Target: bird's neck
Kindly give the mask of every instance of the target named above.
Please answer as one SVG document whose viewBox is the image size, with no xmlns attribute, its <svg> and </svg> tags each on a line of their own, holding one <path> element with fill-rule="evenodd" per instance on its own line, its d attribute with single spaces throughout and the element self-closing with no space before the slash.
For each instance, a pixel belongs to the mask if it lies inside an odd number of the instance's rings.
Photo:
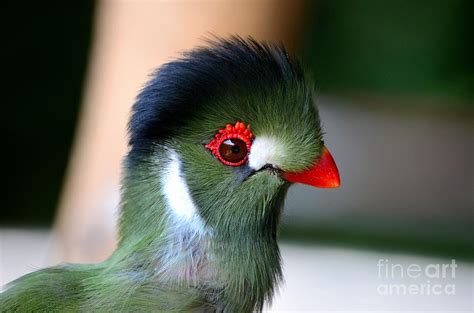
<svg viewBox="0 0 474 313">
<path fill-rule="evenodd" d="M 178 205 L 190 205 L 186 199 L 189 195 L 180 194 L 180 181 L 173 181 L 173 177 L 166 177 L 167 181 L 173 182 L 176 199 L 169 199 L 165 191 L 166 187 L 162 185 L 157 189 L 156 185 L 149 181 L 150 177 L 162 177 L 170 173 L 143 171 L 133 171 L 125 181 L 122 203 L 121 227 L 120 231 L 121 239 L 116 254 L 119 258 L 133 258 L 133 262 L 120 262 L 120 264 L 133 264 L 134 267 L 146 272 L 147 279 L 155 280 L 158 286 L 164 284 L 208 290 L 211 302 L 225 303 L 227 311 L 250 311 L 261 308 L 264 302 L 270 299 L 273 291 L 281 277 L 280 257 L 276 237 L 281 201 L 270 201 L 266 209 L 274 213 L 274 217 L 260 227 L 245 228 L 243 224 L 228 225 L 227 229 L 216 229 L 200 224 L 196 216 L 188 215 L 188 219 L 178 213 L 186 214 Z M 173 203 L 179 207 L 170 208 L 170 203 Z"/>
<path fill-rule="evenodd" d="M 213 265 L 216 270 L 219 281 L 223 282 L 225 287 L 225 301 L 231 305 L 235 306 L 233 311 L 238 311 L 237 308 L 241 308 L 247 306 L 244 311 L 249 311 L 260 310 L 266 300 L 271 300 L 273 292 L 281 278 L 280 255 L 276 239 L 269 236 L 254 233 L 247 236 L 225 236 L 225 238 L 214 238 L 213 252 L 215 255 L 215 261 Z"/>
<path fill-rule="evenodd" d="M 138 262 L 148 265 L 138 267 L 147 273 L 148 279 L 156 281 L 157 286 L 164 284 L 193 288 L 206 289 L 210 297 L 209 301 L 220 304 L 225 303 L 226 311 L 233 312 L 243 311 L 247 312 L 261 309 L 265 301 L 270 300 L 274 290 L 281 278 L 280 256 L 275 236 L 268 229 L 237 236 L 225 233 L 221 233 L 211 230 L 203 234 L 197 234 L 184 225 L 171 221 L 164 214 L 163 219 L 169 221 L 165 223 L 160 223 L 155 232 L 145 231 L 144 236 L 135 236 L 128 238 L 123 238 L 117 252 L 121 250 L 124 259 L 134 258 L 133 262 Z M 133 263 L 134 268 L 138 265 Z"/>
</svg>

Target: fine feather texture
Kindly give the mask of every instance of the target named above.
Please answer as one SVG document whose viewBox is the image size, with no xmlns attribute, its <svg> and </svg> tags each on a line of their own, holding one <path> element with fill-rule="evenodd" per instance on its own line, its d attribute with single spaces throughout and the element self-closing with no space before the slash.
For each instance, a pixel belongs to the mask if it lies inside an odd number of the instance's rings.
<svg viewBox="0 0 474 313">
<path fill-rule="evenodd" d="M 120 238 L 118 247 L 111 257 L 103 263 L 92 265 L 65 265 L 32 273 L 14 282 L 0 297 L 0 305 L 4 310 L 135 311 L 173 311 L 248 312 L 261 310 L 265 302 L 269 302 L 281 278 L 280 256 L 276 238 L 283 203 L 289 184 L 281 178 L 277 171 L 300 171 L 310 167 L 322 151 L 322 137 L 319 116 L 312 99 L 312 92 L 299 65 L 289 58 L 282 46 L 258 43 L 251 39 L 234 37 L 228 40 L 217 39 L 162 66 L 140 93 L 133 108 L 130 124 L 130 151 L 124 163 L 119 230 Z M 236 168 L 220 163 L 205 146 L 222 127 L 237 120 L 251 125 L 255 140 L 255 151 L 250 150 L 250 162 Z"/>
<path fill-rule="evenodd" d="M 281 163 L 278 161 L 285 158 L 285 152 L 283 146 L 279 141 L 274 138 L 270 137 L 258 137 L 253 143 L 248 162 L 250 167 L 255 170 L 258 170 L 267 164 L 274 166 L 279 163 Z"/>
<path fill-rule="evenodd" d="M 169 152 L 169 157 L 170 161 L 165 165 L 164 176 L 163 174 L 161 183 L 163 187 L 163 191 L 167 206 L 167 208 L 171 210 L 171 215 L 177 219 L 175 224 L 183 225 L 192 228 L 193 232 L 202 233 L 206 232 L 205 227 L 202 220 L 192 199 L 187 185 L 183 178 L 183 175 L 181 171 L 181 161 L 175 151 L 171 150 Z"/>
</svg>

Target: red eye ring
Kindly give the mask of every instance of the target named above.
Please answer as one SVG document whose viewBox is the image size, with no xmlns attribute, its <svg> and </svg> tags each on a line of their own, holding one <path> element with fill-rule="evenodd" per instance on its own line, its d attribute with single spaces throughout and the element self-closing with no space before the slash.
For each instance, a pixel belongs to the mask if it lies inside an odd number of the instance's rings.
<svg viewBox="0 0 474 313">
<path fill-rule="evenodd" d="M 215 157 L 219 159 L 220 162 L 226 165 L 235 167 L 240 166 L 247 162 L 252 142 L 254 136 L 250 130 L 250 125 L 246 126 L 243 122 L 237 122 L 234 126 L 228 123 L 225 128 L 219 130 L 219 131 L 214 137 L 212 141 L 204 146 L 211 151 Z M 247 150 L 243 156 L 243 158 L 237 162 L 232 162 L 225 159 L 220 150 L 221 146 L 223 142 L 230 139 L 236 139 L 240 140 L 244 142 Z"/>
</svg>

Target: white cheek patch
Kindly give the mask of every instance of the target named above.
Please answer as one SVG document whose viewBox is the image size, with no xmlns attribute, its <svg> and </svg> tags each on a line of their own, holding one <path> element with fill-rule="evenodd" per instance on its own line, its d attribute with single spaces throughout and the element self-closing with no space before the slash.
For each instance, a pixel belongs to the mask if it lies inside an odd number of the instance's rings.
<svg viewBox="0 0 474 313">
<path fill-rule="evenodd" d="M 280 160 L 285 157 L 285 153 L 284 149 L 280 143 L 276 139 L 272 137 L 259 137 L 254 140 L 251 147 L 249 157 L 249 166 L 255 170 L 258 170 L 267 164 L 276 165 L 278 164 L 278 160 Z"/>
<path fill-rule="evenodd" d="M 169 154 L 170 160 L 166 163 L 164 172 L 162 178 L 163 193 L 166 201 L 168 209 L 175 218 L 176 222 L 183 223 L 190 227 L 195 231 L 200 232 L 204 232 L 204 223 L 198 212 L 196 205 L 195 205 L 186 182 L 181 172 L 181 162 L 176 152 L 171 150 Z"/>
</svg>

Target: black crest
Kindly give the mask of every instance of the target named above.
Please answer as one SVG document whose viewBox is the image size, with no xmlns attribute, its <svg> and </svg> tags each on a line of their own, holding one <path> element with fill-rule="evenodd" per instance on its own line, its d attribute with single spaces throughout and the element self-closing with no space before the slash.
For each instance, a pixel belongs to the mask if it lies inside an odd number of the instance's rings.
<svg viewBox="0 0 474 313">
<path fill-rule="evenodd" d="M 152 142 L 159 142 L 171 137 L 194 111 L 200 110 L 202 104 L 223 92 L 228 88 L 236 87 L 248 90 L 254 88 L 264 89 L 289 81 L 303 81 L 303 72 L 299 64 L 291 60 L 282 46 L 260 43 L 251 38 L 232 37 L 228 40 L 218 39 L 209 41 L 209 45 L 184 53 L 182 57 L 178 59 L 165 64 L 153 74 L 151 79 L 139 94 L 133 107 L 132 116 L 129 126 L 131 151 L 145 152 Z"/>
</svg>

